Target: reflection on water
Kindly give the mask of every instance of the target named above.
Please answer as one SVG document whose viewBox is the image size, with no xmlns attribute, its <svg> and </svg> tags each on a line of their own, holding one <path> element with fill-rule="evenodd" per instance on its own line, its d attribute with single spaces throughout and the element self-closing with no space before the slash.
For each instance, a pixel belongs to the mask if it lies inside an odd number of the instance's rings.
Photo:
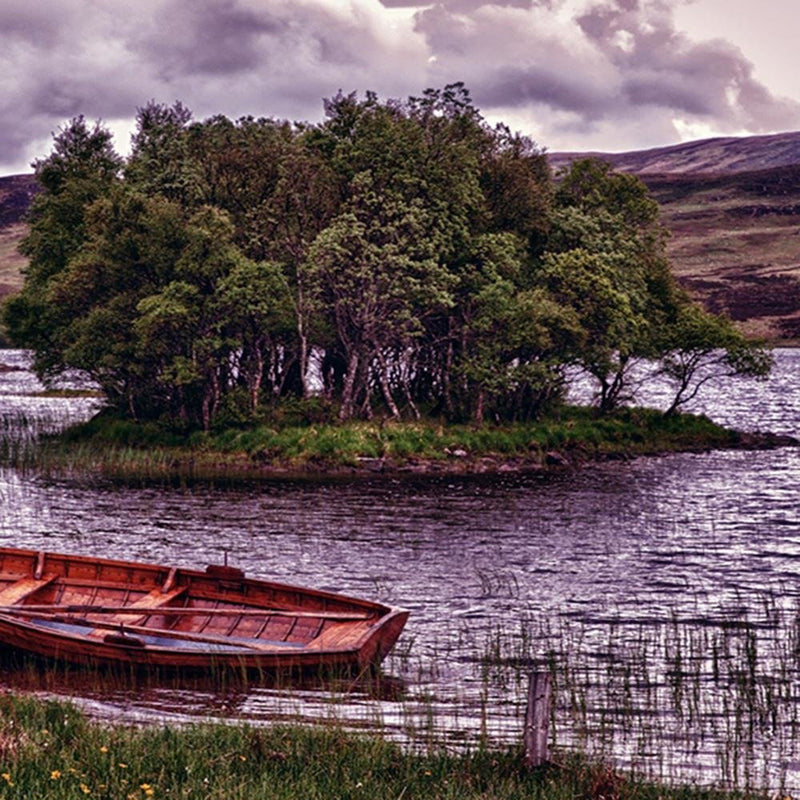
<svg viewBox="0 0 800 800">
<path fill-rule="evenodd" d="M 412 609 L 412 617 L 385 669 L 406 688 L 386 698 L 355 688 L 257 686 L 227 693 L 191 687 L 153 687 L 147 692 L 94 691 L 73 683 L 51 691 L 77 697 L 99 716 L 123 720 L 233 717 L 258 722 L 335 718 L 350 725 L 378 727 L 400 740 L 444 744 L 519 741 L 528 659 L 546 660 L 560 669 L 556 731 L 558 742 L 583 744 L 659 774 L 800 790 L 800 743 L 794 743 L 797 720 L 797 648 L 791 649 L 800 589 L 800 513 L 797 502 L 800 452 L 790 448 L 772 451 L 687 454 L 595 465 L 574 473 L 461 478 L 439 477 L 245 483 L 123 486 L 99 481 L 51 480 L 0 468 L 0 544 L 199 566 L 227 558 L 253 575 L 370 597 Z M 701 410 L 726 424 L 800 434 L 800 351 L 785 350 L 771 380 L 709 394 Z M 23 396 L 28 373 L 0 373 L 0 416 L 34 408 L 37 401 Z M 740 741 L 736 723 L 753 718 L 773 733 Z M 767 698 L 747 718 L 746 697 Z M 76 416 L 92 409 L 59 401 Z M 732 759 L 731 746 L 744 751 Z"/>
</svg>

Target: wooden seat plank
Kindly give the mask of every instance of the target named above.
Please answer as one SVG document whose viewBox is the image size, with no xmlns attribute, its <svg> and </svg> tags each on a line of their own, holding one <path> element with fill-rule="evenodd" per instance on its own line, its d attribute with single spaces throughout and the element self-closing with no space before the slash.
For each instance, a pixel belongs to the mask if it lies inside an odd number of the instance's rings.
<svg viewBox="0 0 800 800">
<path fill-rule="evenodd" d="M 334 624 L 328 627 L 308 645 L 310 649 L 333 649 L 345 647 L 357 641 L 372 625 L 368 622 L 359 623 L 346 625 L 342 624 Z"/>
<path fill-rule="evenodd" d="M 188 587 L 185 586 L 177 586 L 165 592 L 160 588 L 156 588 L 132 603 L 129 607 L 137 609 L 142 609 L 157 608 L 167 604 L 172 600 L 184 593 Z"/>
<path fill-rule="evenodd" d="M 37 591 L 53 582 L 58 576 L 55 574 L 47 574 L 38 579 L 31 577 L 22 578 L 0 590 L 0 605 L 14 605 Z"/>
<path fill-rule="evenodd" d="M 187 588 L 186 586 L 177 586 L 165 592 L 160 588 L 156 588 L 129 605 L 132 613 L 121 613 L 102 617 L 102 622 L 123 625 L 135 625 L 147 617 L 150 610 L 156 611 L 160 607 L 165 605 L 185 592 Z M 92 636 L 104 636 L 107 630 L 97 629 L 88 634 Z"/>
</svg>

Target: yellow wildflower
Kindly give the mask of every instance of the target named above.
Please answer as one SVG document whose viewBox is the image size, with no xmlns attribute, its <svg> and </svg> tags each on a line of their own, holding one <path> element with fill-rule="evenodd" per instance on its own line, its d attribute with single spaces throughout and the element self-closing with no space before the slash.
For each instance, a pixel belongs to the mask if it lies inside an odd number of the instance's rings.
<svg viewBox="0 0 800 800">
<path fill-rule="evenodd" d="M 108 751 L 108 747 L 104 745 L 100 747 L 100 752 L 105 753 L 109 752 Z"/>
<path fill-rule="evenodd" d="M 6 782 L 9 786 L 13 786 L 14 784 L 11 778 L 11 774 L 6 772 L 7 773 L 2 773 L 2 777 Z"/>
<path fill-rule="evenodd" d="M 154 788 L 149 784 L 145 783 L 140 785 L 140 788 L 144 791 L 145 795 L 149 797 L 154 795 Z"/>
<path fill-rule="evenodd" d="M 89 795 L 91 792 L 90 788 L 84 783 L 81 783 L 80 786 L 81 791 L 86 795 Z"/>
<path fill-rule="evenodd" d="M 51 780 L 58 780 L 61 776 L 61 771 L 56 769 L 51 772 Z"/>
</svg>

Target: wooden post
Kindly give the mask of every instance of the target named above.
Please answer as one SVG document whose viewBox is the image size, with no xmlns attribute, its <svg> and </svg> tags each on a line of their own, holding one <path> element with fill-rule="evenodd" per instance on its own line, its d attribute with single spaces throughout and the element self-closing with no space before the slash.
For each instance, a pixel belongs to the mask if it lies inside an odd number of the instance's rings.
<svg viewBox="0 0 800 800">
<path fill-rule="evenodd" d="M 525 759 L 527 767 L 537 767 L 549 762 L 549 727 L 551 696 L 551 676 L 549 672 L 531 672 L 530 677 L 524 733 Z"/>
</svg>

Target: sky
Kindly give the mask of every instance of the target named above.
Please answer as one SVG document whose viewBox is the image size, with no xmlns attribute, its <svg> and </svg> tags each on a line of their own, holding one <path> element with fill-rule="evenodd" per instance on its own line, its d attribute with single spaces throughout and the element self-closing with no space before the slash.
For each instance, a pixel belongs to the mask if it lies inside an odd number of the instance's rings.
<svg viewBox="0 0 800 800">
<path fill-rule="evenodd" d="M 323 118 L 323 99 L 338 93 L 374 91 L 382 98 L 403 98 L 461 80 L 489 123 L 504 122 L 550 152 L 638 150 L 718 135 L 750 135 L 800 129 L 800 62 L 795 47 L 800 38 L 800 19 L 795 0 L 446 0 L 422 4 L 411 0 L 13 0 L 0 0 L 0 175 L 31 172 L 31 162 L 50 153 L 53 133 L 79 113 L 112 129 L 118 152 L 127 154 L 137 109 L 152 100 L 170 105 L 178 99 L 200 120 L 220 113 L 234 120 L 244 115 L 316 122 Z"/>
</svg>

